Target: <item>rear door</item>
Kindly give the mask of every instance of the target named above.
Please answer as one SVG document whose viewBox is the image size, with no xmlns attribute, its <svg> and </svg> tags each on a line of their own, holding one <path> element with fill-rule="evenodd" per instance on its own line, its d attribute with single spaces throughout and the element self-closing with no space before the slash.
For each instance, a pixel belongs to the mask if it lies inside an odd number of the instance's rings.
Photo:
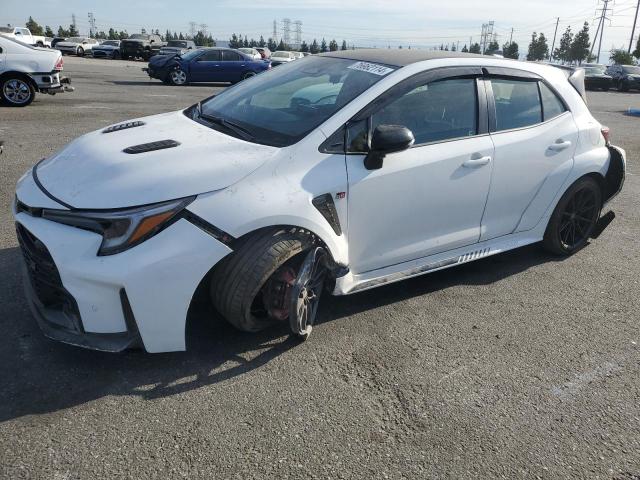
<svg viewBox="0 0 640 480">
<path fill-rule="evenodd" d="M 578 130 L 571 113 L 558 95 L 539 77 L 522 72 L 500 69 L 500 74 L 488 76 L 485 81 L 489 104 L 490 129 L 495 151 L 491 188 L 483 218 L 481 240 L 487 240 L 519 231 L 525 231 L 535 227 L 555 197 L 571 170 L 578 137 Z"/>
<path fill-rule="evenodd" d="M 190 63 L 190 81 L 197 82 L 216 82 L 225 81 L 221 78 L 223 77 L 221 63 L 221 50 L 207 50 L 201 55 L 194 59 Z"/>
<path fill-rule="evenodd" d="M 224 81 L 236 83 L 241 80 L 242 76 L 246 69 L 248 61 L 239 53 L 231 50 L 224 50 L 222 59 L 223 61 L 222 68 Z"/>
</svg>

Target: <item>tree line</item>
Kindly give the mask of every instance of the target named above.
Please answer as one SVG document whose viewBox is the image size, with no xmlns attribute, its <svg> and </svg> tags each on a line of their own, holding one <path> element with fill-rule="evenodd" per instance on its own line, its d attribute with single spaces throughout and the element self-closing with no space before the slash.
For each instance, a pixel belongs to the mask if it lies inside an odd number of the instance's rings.
<svg viewBox="0 0 640 480">
<path fill-rule="evenodd" d="M 244 35 L 234 33 L 229 40 L 229 45 L 231 48 L 266 47 L 272 51 L 279 51 L 293 50 L 293 47 L 284 43 L 282 38 L 278 43 L 272 38 L 265 39 L 261 35 L 259 40 L 251 39 Z M 303 40 L 297 50 L 314 54 L 340 50 L 347 50 L 348 48 L 346 40 L 343 40 L 340 46 L 334 38 L 328 44 L 324 38 L 319 42 L 315 39 L 309 44 Z"/>
</svg>

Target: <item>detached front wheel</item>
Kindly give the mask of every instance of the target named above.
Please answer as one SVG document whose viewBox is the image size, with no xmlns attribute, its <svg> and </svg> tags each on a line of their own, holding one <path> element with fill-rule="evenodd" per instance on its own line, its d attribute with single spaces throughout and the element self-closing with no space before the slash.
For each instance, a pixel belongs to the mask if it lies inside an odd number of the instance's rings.
<svg viewBox="0 0 640 480">
<path fill-rule="evenodd" d="M 260 331 L 279 323 L 287 323 L 294 335 L 304 339 L 308 337 L 314 324 L 320 298 L 328 271 L 328 255 L 324 247 L 320 246 L 312 235 L 294 230 L 276 229 L 267 229 L 241 240 L 234 253 L 224 259 L 214 271 L 211 279 L 210 292 L 214 306 L 227 321 L 240 330 L 250 332 Z"/>
</svg>

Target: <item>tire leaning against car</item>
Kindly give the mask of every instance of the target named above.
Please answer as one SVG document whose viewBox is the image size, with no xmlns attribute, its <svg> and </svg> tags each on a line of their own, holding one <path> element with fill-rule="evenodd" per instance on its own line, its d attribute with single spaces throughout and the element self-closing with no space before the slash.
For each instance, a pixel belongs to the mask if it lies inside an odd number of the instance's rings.
<svg viewBox="0 0 640 480">
<path fill-rule="evenodd" d="M 260 294 L 271 277 L 287 262 L 302 253 L 309 250 L 314 244 L 314 238 L 310 235 L 280 228 L 268 228 L 240 240 L 239 244 L 234 246 L 234 252 L 223 260 L 214 270 L 211 277 L 210 292 L 213 305 L 222 316 L 237 329 L 248 332 L 256 332 L 274 325 L 276 321 L 265 314 L 257 315 L 254 307 L 256 302 L 260 303 Z"/>
<path fill-rule="evenodd" d="M 0 101 L 5 105 L 11 107 L 25 107 L 32 103 L 36 94 L 36 89 L 32 82 L 25 76 L 18 74 L 9 74 L 0 78 Z"/>
</svg>

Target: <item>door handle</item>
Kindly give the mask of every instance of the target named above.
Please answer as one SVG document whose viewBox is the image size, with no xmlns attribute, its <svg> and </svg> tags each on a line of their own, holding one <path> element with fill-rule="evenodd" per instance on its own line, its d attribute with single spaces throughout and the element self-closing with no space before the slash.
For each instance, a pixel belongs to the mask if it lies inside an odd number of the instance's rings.
<svg viewBox="0 0 640 480">
<path fill-rule="evenodd" d="M 549 146 L 549 150 L 557 152 L 562 151 L 568 148 L 572 145 L 572 141 L 566 141 L 558 140 L 553 144 Z"/>
<path fill-rule="evenodd" d="M 486 156 L 478 158 L 473 158 L 466 161 L 462 164 L 463 167 L 468 168 L 476 168 L 487 165 L 491 162 L 492 158 L 491 156 Z"/>
</svg>

